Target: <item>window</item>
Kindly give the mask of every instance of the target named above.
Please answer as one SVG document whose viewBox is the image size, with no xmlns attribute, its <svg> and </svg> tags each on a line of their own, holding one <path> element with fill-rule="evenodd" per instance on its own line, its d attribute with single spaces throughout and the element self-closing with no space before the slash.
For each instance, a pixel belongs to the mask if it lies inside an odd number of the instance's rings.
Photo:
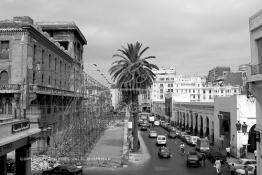
<svg viewBox="0 0 262 175">
<path fill-rule="evenodd" d="M 205 94 L 205 90 L 203 90 L 203 94 Z"/>
<path fill-rule="evenodd" d="M 2 71 L 0 74 L 0 85 L 7 85 L 8 83 L 8 78 L 9 80 L 8 75 L 7 71 Z"/>
<path fill-rule="evenodd" d="M 170 89 L 171 92 L 173 92 L 173 89 Z"/>
<path fill-rule="evenodd" d="M 9 59 L 9 41 L 1 41 L 0 44 L 0 59 Z"/>
<path fill-rule="evenodd" d="M 221 89 L 221 93 L 224 93 L 223 89 L 222 91 Z"/>
<path fill-rule="evenodd" d="M 209 99 L 212 99 L 212 97 L 213 96 L 209 95 Z"/>
<path fill-rule="evenodd" d="M 210 95 L 211 94 L 211 90 L 209 90 Z"/>
<path fill-rule="evenodd" d="M 43 65 L 44 63 L 44 56 L 45 50 L 42 50 L 41 56 L 42 62 Z"/>
<path fill-rule="evenodd" d="M 165 80 L 163 79 L 165 78 L 160 78 L 161 81 Z"/>
<path fill-rule="evenodd" d="M 166 78 L 166 80 L 169 80 L 169 78 Z"/>
<path fill-rule="evenodd" d="M 163 99 L 163 95 L 160 95 L 160 99 Z"/>
<path fill-rule="evenodd" d="M 163 89 L 160 89 L 160 93 L 163 93 Z"/>
<path fill-rule="evenodd" d="M 160 87 L 163 87 L 163 84 L 160 84 Z"/>
</svg>

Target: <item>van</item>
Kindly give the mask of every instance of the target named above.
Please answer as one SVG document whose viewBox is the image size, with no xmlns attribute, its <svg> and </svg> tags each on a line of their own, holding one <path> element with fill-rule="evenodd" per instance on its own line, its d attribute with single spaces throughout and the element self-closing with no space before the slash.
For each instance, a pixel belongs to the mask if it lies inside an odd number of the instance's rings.
<svg viewBox="0 0 262 175">
<path fill-rule="evenodd" d="M 156 144 L 159 145 L 166 145 L 166 136 L 164 135 L 158 135 L 157 137 Z"/>
<path fill-rule="evenodd" d="M 196 150 L 203 153 L 208 153 L 209 149 L 210 149 L 209 146 L 209 140 L 205 138 L 198 138 L 197 141 L 196 146 Z"/>
<path fill-rule="evenodd" d="M 188 144 L 194 146 L 196 145 L 197 141 L 197 139 L 200 137 L 196 136 L 190 136 L 190 139 Z"/>
</svg>

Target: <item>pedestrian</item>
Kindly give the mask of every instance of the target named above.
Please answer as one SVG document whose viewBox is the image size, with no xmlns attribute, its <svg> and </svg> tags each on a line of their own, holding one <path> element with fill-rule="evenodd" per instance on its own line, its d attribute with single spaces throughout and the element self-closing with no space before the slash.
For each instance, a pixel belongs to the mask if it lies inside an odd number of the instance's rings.
<svg viewBox="0 0 262 175">
<path fill-rule="evenodd" d="M 230 169 L 231 175 L 235 175 L 235 169 L 234 162 L 230 167 Z"/>
<path fill-rule="evenodd" d="M 245 175 L 248 175 L 248 168 L 246 164 L 244 168 L 245 172 Z"/>
<path fill-rule="evenodd" d="M 254 155 L 256 161 L 257 154 L 257 150 L 254 150 Z"/>
<path fill-rule="evenodd" d="M 202 157 L 201 158 L 202 162 L 202 166 L 205 167 L 206 156 L 205 153 L 202 153 Z"/>
<path fill-rule="evenodd" d="M 255 166 L 254 175 L 257 175 L 257 166 Z"/>
<path fill-rule="evenodd" d="M 217 174 L 217 175 L 221 175 L 221 163 L 219 159 L 217 158 L 215 162 L 215 166 Z"/>
<path fill-rule="evenodd" d="M 230 158 L 230 147 L 229 146 L 227 147 L 226 148 L 227 157 Z"/>
</svg>

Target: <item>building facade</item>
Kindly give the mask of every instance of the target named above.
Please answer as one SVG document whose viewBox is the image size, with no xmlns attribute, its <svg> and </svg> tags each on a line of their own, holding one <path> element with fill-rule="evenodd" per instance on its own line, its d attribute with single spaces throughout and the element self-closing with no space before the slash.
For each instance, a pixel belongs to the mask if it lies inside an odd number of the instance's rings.
<svg viewBox="0 0 262 175">
<path fill-rule="evenodd" d="M 73 23 L 39 23 L 37 26 L 30 17 L 14 17 L 13 20 L 5 20 L 0 22 L 0 113 L 1 125 L 0 123 L 1 135 L 0 141 L 1 153 L 1 167 L 5 165 L 7 153 L 15 150 L 17 164 L 16 171 L 22 174 L 30 174 L 30 161 L 23 163 L 19 157 L 30 157 L 30 153 L 46 151 L 48 146 L 56 141 L 52 135 L 56 135 L 64 129 L 73 119 L 76 114 L 76 106 L 81 106 L 84 95 L 86 91 L 82 85 L 84 78 L 82 53 L 86 40 L 77 26 Z M 23 138 L 18 137 L 13 139 L 7 139 L 12 132 L 22 134 L 24 130 Z M 4 169 L 4 175 L 7 170 Z M 33 128 L 35 131 L 30 132 Z"/>
<path fill-rule="evenodd" d="M 251 68 L 248 77 L 248 93 L 248 97 L 257 99 L 256 100 L 256 112 L 257 120 L 256 125 L 257 137 L 256 142 L 257 140 L 257 168 L 258 166 L 257 174 L 261 175 L 262 173 L 262 144 L 261 140 L 262 132 L 262 10 L 260 10 L 251 17 L 250 16 L 249 23 L 250 36 L 251 54 Z"/>
</svg>

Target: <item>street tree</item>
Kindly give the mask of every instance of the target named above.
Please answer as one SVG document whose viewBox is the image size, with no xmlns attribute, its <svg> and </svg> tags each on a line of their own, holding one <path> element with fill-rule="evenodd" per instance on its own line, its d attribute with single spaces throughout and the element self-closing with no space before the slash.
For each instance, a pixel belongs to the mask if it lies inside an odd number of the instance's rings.
<svg viewBox="0 0 262 175">
<path fill-rule="evenodd" d="M 113 55 L 113 59 L 114 57 L 121 58 L 118 60 L 113 62 L 112 67 L 108 70 L 113 79 L 116 83 L 116 87 L 121 90 L 122 94 L 125 98 L 124 97 L 124 102 L 131 105 L 131 110 L 130 112 L 133 117 L 133 138 L 134 136 L 133 147 L 135 152 L 138 151 L 138 140 L 137 127 L 139 107 L 138 100 L 138 95 L 146 91 L 146 89 L 151 87 L 155 79 L 155 75 L 153 72 L 154 69 L 158 70 L 159 68 L 154 64 L 148 62 L 149 59 L 155 58 L 155 56 L 144 56 L 144 53 L 150 48 L 148 47 L 142 48 L 142 44 L 138 42 L 134 43 L 128 43 L 126 47 L 122 46 L 122 48 L 117 50 L 119 52 Z"/>
</svg>

